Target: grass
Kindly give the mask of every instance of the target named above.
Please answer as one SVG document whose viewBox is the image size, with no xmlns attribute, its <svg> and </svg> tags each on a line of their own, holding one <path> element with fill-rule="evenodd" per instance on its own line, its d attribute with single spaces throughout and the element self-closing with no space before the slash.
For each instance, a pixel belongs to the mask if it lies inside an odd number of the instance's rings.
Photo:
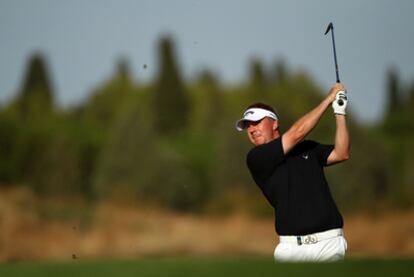
<svg viewBox="0 0 414 277">
<path fill-rule="evenodd" d="M 414 276 L 414 259 L 350 259 L 342 262 L 332 263 L 300 263 L 282 264 L 273 262 L 270 258 L 227 258 L 160 258 L 133 260 L 87 261 L 74 260 L 70 262 L 21 262 L 0 264 L 0 276 L 6 276 L 10 277 L 17 276 L 57 276 L 61 277 L 68 276 L 98 276 L 102 277 L 109 276 L 167 276 L 171 277 L 178 276 L 195 276 L 199 277 L 208 276 L 235 276 L 239 277 L 246 276 L 308 276 L 377 276 Z"/>
</svg>

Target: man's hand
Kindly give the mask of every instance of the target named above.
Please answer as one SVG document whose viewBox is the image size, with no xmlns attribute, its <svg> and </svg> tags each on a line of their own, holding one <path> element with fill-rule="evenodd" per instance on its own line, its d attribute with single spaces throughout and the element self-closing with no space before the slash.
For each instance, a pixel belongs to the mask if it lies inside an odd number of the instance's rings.
<svg viewBox="0 0 414 277">
<path fill-rule="evenodd" d="M 330 105 L 335 99 L 336 101 L 337 94 L 341 91 L 346 91 L 346 89 L 344 85 L 340 83 L 335 83 L 330 89 L 328 94 L 326 98 L 327 98 L 327 102 L 328 100 Z"/>
<path fill-rule="evenodd" d="M 346 109 L 348 100 L 346 91 L 340 91 L 338 92 L 337 93 L 335 99 L 332 103 L 332 107 L 334 111 L 335 114 L 346 115 Z"/>
</svg>

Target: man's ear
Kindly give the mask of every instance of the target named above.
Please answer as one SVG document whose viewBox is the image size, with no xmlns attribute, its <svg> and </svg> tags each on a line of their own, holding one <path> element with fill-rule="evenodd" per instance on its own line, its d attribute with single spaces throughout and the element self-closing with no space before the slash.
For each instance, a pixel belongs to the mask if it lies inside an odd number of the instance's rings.
<svg viewBox="0 0 414 277">
<path fill-rule="evenodd" d="M 278 127 L 278 122 L 279 121 L 275 120 L 273 122 L 273 130 L 276 131 L 277 130 L 279 126 Z"/>
</svg>

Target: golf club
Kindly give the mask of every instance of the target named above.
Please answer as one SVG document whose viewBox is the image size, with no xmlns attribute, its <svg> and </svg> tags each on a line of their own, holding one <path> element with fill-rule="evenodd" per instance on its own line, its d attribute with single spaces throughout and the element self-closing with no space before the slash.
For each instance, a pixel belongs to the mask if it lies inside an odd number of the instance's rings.
<svg viewBox="0 0 414 277">
<path fill-rule="evenodd" d="M 336 49 L 335 44 L 334 33 L 334 29 L 333 24 L 334 23 L 330 22 L 324 34 L 326 35 L 330 30 L 331 32 L 332 42 L 333 46 L 333 50 L 335 66 L 336 76 L 336 82 L 339 83 L 340 83 L 339 72 L 337 60 Z M 340 98 L 337 103 L 341 106 L 343 105 L 343 102 Z"/>
</svg>

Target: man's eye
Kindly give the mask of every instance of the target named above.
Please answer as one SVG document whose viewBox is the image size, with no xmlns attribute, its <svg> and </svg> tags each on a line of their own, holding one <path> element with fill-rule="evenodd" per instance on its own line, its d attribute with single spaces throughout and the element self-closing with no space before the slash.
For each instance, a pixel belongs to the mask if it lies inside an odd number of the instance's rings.
<svg viewBox="0 0 414 277">
<path fill-rule="evenodd" d="M 251 126 L 255 126 L 259 124 L 260 123 L 260 119 L 259 121 L 251 121 L 247 123 L 247 127 Z"/>
</svg>

